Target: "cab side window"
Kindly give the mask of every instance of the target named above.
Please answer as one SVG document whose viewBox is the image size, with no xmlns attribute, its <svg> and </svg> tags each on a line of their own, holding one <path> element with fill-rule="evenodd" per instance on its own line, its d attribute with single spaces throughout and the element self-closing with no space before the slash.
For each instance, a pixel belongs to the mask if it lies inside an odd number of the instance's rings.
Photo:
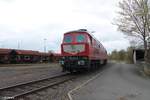
<svg viewBox="0 0 150 100">
<path fill-rule="evenodd" d="M 92 45 L 95 49 L 97 47 L 95 39 L 92 38 Z"/>
<path fill-rule="evenodd" d="M 88 40 L 88 44 L 89 42 L 92 46 L 92 41 L 93 41 L 91 36 L 87 36 L 89 37 Z"/>
</svg>

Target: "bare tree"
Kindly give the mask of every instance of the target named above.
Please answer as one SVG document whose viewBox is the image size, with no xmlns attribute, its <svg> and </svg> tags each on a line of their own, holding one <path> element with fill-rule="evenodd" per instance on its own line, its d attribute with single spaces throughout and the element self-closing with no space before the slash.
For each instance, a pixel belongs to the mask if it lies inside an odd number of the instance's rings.
<svg viewBox="0 0 150 100">
<path fill-rule="evenodd" d="M 147 44 L 146 37 L 150 36 L 150 8 L 149 10 L 150 6 L 148 0 L 123 0 L 119 2 L 119 6 L 120 10 L 118 13 L 119 13 L 119 15 L 117 19 L 115 24 L 118 26 L 118 30 L 119 30 L 125 34 L 125 35 L 139 38 L 143 41 L 145 53 L 144 59 L 146 60 L 144 61 L 148 61 L 148 48 Z"/>
</svg>

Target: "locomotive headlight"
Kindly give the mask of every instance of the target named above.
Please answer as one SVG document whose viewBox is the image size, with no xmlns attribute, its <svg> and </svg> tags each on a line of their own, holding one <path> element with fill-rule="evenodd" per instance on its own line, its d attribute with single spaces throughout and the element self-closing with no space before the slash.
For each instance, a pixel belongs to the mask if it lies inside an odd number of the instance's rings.
<svg viewBox="0 0 150 100">
<path fill-rule="evenodd" d="M 78 60 L 78 65 L 85 65 L 85 61 L 84 60 L 80 60 L 79 62 Z"/>
<path fill-rule="evenodd" d="M 58 62 L 62 65 L 64 65 L 64 61 L 60 61 Z"/>
</svg>

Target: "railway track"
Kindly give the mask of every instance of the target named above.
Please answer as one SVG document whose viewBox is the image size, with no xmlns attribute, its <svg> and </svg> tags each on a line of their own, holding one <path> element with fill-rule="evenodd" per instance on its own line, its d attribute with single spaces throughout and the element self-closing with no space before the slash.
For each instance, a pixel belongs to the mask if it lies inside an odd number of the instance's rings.
<svg viewBox="0 0 150 100">
<path fill-rule="evenodd" d="M 46 89 L 52 87 L 56 85 L 58 85 L 70 80 L 75 78 L 76 77 L 72 75 L 68 75 L 68 73 L 64 73 L 66 74 L 57 75 L 49 78 L 41 79 L 38 80 L 25 83 L 17 84 L 16 85 L 3 88 L 0 88 L 0 100 L 15 100 L 21 98 L 22 98 L 27 95 L 35 93 L 44 89 Z"/>
</svg>

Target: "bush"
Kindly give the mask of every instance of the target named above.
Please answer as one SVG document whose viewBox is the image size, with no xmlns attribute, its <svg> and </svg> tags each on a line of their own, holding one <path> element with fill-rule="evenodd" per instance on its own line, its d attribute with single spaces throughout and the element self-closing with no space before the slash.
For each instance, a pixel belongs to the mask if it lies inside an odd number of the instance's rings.
<svg viewBox="0 0 150 100">
<path fill-rule="evenodd" d="M 150 64 L 149 63 L 145 63 L 144 66 L 144 72 L 146 75 L 150 76 Z"/>
<path fill-rule="evenodd" d="M 133 51 L 132 47 L 129 47 L 126 51 L 124 50 L 117 51 L 117 50 L 112 51 L 112 52 L 113 53 L 109 54 L 109 58 L 110 60 L 123 61 L 127 63 L 133 63 Z"/>
</svg>

